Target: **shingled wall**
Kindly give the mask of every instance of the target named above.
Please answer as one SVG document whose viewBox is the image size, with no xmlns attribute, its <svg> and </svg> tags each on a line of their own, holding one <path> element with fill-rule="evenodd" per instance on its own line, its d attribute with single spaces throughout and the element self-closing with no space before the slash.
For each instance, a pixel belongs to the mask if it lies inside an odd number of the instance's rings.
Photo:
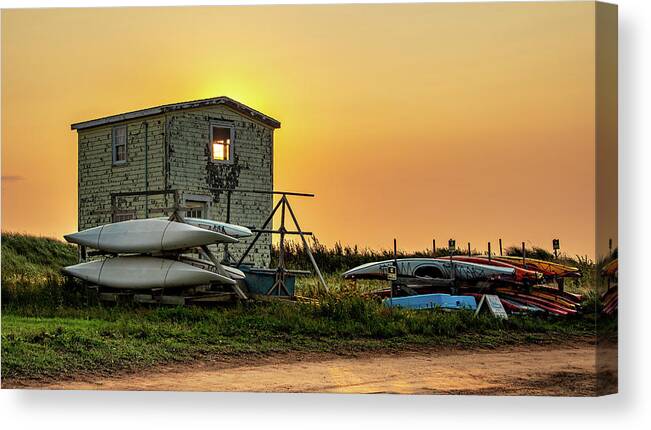
<svg viewBox="0 0 651 430">
<path fill-rule="evenodd" d="M 111 125 L 78 130 L 78 169 L 79 226 L 80 230 L 112 222 L 111 193 L 145 191 L 145 122 L 148 122 L 147 176 L 150 190 L 181 190 L 181 205 L 187 200 L 206 201 L 206 217 L 215 220 L 226 221 L 226 194 L 212 189 L 219 188 L 273 190 L 273 128 L 244 116 L 225 106 L 218 105 L 193 109 L 188 109 Z M 273 200 L 272 195 L 234 192 L 231 199 L 231 222 L 250 227 L 261 227 L 272 208 Z M 210 127 L 213 123 L 234 128 L 233 155 L 229 162 L 210 160 Z M 128 125 L 127 163 L 118 166 L 112 164 L 112 128 L 124 124 Z M 268 267 L 271 257 L 271 236 L 264 233 L 246 260 L 256 265 Z M 145 218 L 145 197 L 120 197 L 115 201 L 118 210 L 125 215 L 132 213 L 138 218 Z M 170 214 L 163 209 L 173 207 L 173 195 L 166 196 L 150 196 L 148 200 L 149 218 Z M 242 238 L 241 243 L 230 245 L 229 251 L 237 259 L 250 241 Z M 223 246 L 215 248 L 221 253 Z"/>
</svg>

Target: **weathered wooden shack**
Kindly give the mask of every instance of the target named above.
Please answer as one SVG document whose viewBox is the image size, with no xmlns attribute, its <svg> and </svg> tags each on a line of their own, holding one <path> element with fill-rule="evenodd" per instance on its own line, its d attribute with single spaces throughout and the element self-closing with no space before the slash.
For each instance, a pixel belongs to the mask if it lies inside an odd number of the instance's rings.
<svg viewBox="0 0 651 430">
<path fill-rule="evenodd" d="M 78 132 L 78 226 L 80 230 L 122 220 L 170 215 L 176 206 L 186 216 L 226 221 L 228 189 L 236 190 L 230 197 L 230 222 L 250 227 L 261 227 L 272 208 L 272 194 L 241 191 L 246 190 L 273 191 L 273 154 L 274 130 L 280 127 L 280 122 L 228 97 L 217 97 L 208 99 L 164 105 L 72 124 L 71 129 Z M 264 233 L 246 259 L 258 265 L 268 266 L 271 256 L 271 236 Z M 229 246 L 229 253 L 237 258 L 250 242 L 244 238 L 241 243 Z"/>
</svg>

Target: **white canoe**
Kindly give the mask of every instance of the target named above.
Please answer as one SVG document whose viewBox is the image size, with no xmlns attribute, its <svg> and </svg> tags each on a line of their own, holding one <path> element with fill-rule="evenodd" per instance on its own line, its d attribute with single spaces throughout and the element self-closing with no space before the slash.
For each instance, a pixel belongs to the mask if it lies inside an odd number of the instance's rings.
<svg viewBox="0 0 651 430">
<path fill-rule="evenodd" d="M 221 233 L 200 228 L 190 225 L 166 220 L 154 219 L 139 219 L 126 221 L 100 226 L 64 236 L 68 242 L 86 246 L 108 252 L 123 253 L 144 253 L 184 249 L 221 242 L 230 243 L 239 242 L 236 238 Z"/>
<path fill-rule="evenodd" d="M 253 233 L 249 228 L 242 226 L 208 219 L 187 217 L 183 219 L 189 224 L 200 228 L 225 234 L 232 237 L 237 238 L 249 237 L 253 235 Z M 166 218 L 158 218 L 161 219 L 168 219 Z"/>
<path fill-rule="evenodd" d="M 161 288 L 188 287 L 207 284 L 214 282 L 225 284 L 235 284 L 234 280 L 216 273 L 198 268 L 178 261 L 146 256 L 124 256 L 104 259 L 65 267 L 62 272 L 97 285 L 119 289 L 131 289 L 129 290 Z"/>
<path fill-rule="evenodd" d="M 512 268 L 498 267 L 466 262 L 454 261 L 454 263 L 443 259 L 421 258 L 406 258 L 397 260 L 397 268 L 398 276 L 404 277 L 433 278 L 447 279 L 452 277 L 453 270 L 455 279 L 471 281 L 504 278 L 510 279 L 516 271 Z M 345 278 L 370 279 L 387 279 L 388 266 L 394 266 L 394 259 L 360 265 L 341 274 Z"/>
</svg>

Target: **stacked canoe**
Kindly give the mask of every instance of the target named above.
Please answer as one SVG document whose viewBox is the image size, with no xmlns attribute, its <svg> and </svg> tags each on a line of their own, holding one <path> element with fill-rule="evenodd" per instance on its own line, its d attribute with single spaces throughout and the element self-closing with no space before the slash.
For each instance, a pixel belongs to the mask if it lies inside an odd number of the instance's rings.
<svg viewBox="0 0 651 430">
<path fill-rule="evenodd" d="M 386 279 L 391 266 L 395 266 L 397 274 L 398 295 L 429 294 L 448 293 L 452 291 L 459 296 L 473 296 L 478 301 L 483 294 L 494 294 L 499 297 L 505 309 L 511 313 L 541 313 L 564 316 L 573 315 L 580 311 L 582 297 L 544 284 L 551 280 L 581 276 L 579 269 L 554 262 L 514 257 L 453 256 L 452 258 L 415 258 L 389 260 L 365 264 L 349 270 L 343 274 L 346 279 Z M 385 298 L 392 294 L 391 289 L 383 289 L 374 293 Z"/>
<path fill-rule="evenodd" d="M 186 224 L 164 219 L 140 219 L 108 224 L 64 236 L 68 242 L 92 248 L 103 254 L 103 258 L 63 268 L 64 273 L 99 286 L 120 289 L 136 290 L 166 288 L 180 288 L 214 284 L 233 285 L 239 280 L 244 278 L 244 274 L 238 269 L 217 264 L 209 260 L 199 259 L 186 255 L 190 250 L 220 243 L 237 243 L 239 237 L 251 236 L 251 231 L 245 227 L 213 221 L 190 219 Z"/>
</svg>

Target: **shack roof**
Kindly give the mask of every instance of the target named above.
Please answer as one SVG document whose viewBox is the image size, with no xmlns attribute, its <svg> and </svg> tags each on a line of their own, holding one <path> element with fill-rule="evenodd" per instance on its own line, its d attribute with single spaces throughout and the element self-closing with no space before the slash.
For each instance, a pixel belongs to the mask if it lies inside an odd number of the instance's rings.
<svg viewBox="0 0 651 430">
<path fill-rule="evenodd" d="M 163 105 L 129 112 L 71 124 L 71 130 L 81 130 L 99 126 L 107 125 L 129 120 L 180 110 L 216 105 L 224 105 L 244 115 L 261 122 L 273 128 L 280 128 L 281 122 L 226 96 L 221 96 L 212 98 Z"/>
</svg>

